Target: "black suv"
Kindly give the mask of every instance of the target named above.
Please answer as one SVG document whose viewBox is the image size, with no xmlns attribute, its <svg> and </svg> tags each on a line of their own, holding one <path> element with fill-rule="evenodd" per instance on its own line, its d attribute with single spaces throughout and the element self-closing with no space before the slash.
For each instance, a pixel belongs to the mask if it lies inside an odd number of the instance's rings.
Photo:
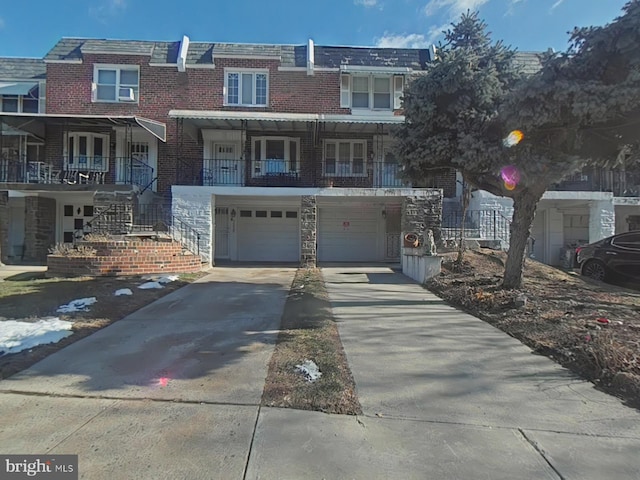
<svg viewBox="0 0 640 480">
<path fill-rule="evenodd" d="M 607 280 L 614 276 L 629 279 L 640 280 L 640 229 L 612 236 L 591 244 L 576 248 L 577 259 L 582 275 L 601 281 Z"/>
</svg>

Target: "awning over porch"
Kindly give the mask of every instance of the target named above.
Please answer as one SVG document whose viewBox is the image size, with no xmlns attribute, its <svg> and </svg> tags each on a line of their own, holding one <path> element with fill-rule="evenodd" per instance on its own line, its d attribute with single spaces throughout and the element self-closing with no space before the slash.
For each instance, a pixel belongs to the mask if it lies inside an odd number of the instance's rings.
<svg viewBox="0 0 640 480">
<path fill-rule="evenodd" d="M 340 131 L 352 133 L 377 133 L 379 125 L 404 123 L 404 116 L 384 114 L 334 114 L 330 115 L 324 114 L 266 112 L 226 111 L 172 110 L 168 113 L 170 118 L 187 120 L 190 127 L 198 129 L 240 129 L 270 131 L 285 131 L 289 132 L 298 131 L 305 131 L 309 128 L 316 129 L 320 126 L 331 129 L 331 131 Z"/>
<path fill-rule="evenodd" d="M 28 95 L 30 91 L 38 86 L 38 82 L 0 82 L 0 95 Z"/>
<path fill-rule="evenodd" d="M 12 128 L 21 130 L 44 139 L 45 127 L 49 125 L 62 126 L 66 128 L 77 128 L 85 126 L 139 126 L 144 129 L 163 142 L 166 142 L 166 125 L 161 122 L 138 116 L 83 115 L 41 114 L 0 113 L 0 122 L 7 125 Z M 0 129 L 0 134 L 4 133 Z"/>
</svg>

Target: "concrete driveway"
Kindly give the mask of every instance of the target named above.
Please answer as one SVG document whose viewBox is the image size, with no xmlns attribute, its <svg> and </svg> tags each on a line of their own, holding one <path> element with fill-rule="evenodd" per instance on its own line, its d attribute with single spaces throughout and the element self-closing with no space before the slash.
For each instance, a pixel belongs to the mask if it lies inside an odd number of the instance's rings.
<svg viewBox="0 0 640 480">
<path fill-rule="evenodd" d="M 252 438 L 268 364 L 277 335 L 283 307 L 295 272 L 295 268 L 216 268 L 213 273 L 190 285 L 168 295 L 120 321 L 56 353 L 23 372 L 0 382 L 0 402 L 2 406 L 2 420 L 0 424 L 0 453 L 71 453 L 79 455 L 81 476 L 90 479 L 115 478 L 242 478 Z"/>
<path fill-rule="evenodd" d="M 518 341 L 474 317 L 448 306 L 428 291 L 390 268 L 323 268 L 323 273 L 344 347 L 355 380 L 364 415 L 358 419 L 290 411 L 263 409 L 259 418 L 247 478 L 326 478 L 541 479 L 640 479 L 640 413 L 621 404 L 620 400 L 595 390 L 592 384 L 578 379 L 546 357 L 535 355 Z"/>
</svg>

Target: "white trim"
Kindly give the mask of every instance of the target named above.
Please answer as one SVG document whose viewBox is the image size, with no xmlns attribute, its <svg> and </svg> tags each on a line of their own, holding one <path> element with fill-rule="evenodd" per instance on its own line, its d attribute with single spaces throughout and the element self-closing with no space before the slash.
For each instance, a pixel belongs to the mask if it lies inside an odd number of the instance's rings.
<svg viewBox="0 0 640 480">
<path fill-rule="evenodd" d="M 306 72 L 307 68 L 306 67 L 288 66 L 279 66 L 276 70 L 283 72 Z"/>
<path fill-rule="evenodd" d="M 242 68 L 224 67 L 224 74 L 223 101 L 223 106 L 234 106 L 254 108 L 256 107 L 263 108 L 269 106 L 269 69 L 251 68 Z M 257 83 L 256 79 L 257 75 L 265 75 L 266 79 L 266 94 L 265 103 L 256 103 L 246 104 L 242 103 L 242 77 L 246 74 L 251 74 L 253 79 L 252 82 L 252 100 L 257 102 Z M 230 103 L 228 100 L 228 83 L 229 75 L 233 74 L 237 74 L 238 78 L 238 103 Z"/>
<path fill-rule="evenodd" d="M 184 35 L 181 42 L 178 54 L 177 63 L 177 68 L 179 72 L 185 72 L 186 68 L 186 64 L 189 46 L 189 36 Z"/>
<path fill-rule="evenodd" d="M 64 136 L 63 155 L 63 171 L 84 171 L 109 172 L 109 167 L 110 134 L 106 133 L 102 133 L 79 131 L 70 131 Z M 94 143 L 97 138 L 101 139 L 103 143 L 102 148 L 102 163 L 99 169 L 95 167 Z M 86 152 L 84 155 L 79 153 L 79 137 L 86 137 Z M 74 151 L 69 153 L 69 139 L 74 138 Z M 85 156 L 86 165 L 81 167 L 78 159 Z M 74 159 L 73 163 L 69 165 L 69 155 Z"/>
<path fill-rule="evenodd" d="M 173 68 L 177 65 L 173 63 L 149 63 L 148 65 L 152 67 L 171 67 Z"/>
<path fill-rule="evenodd" d="M 272 159 L 266 158 L 266 141 L 280 141 L 284 142 L 284 154 L 285 172 L 279 173 L 300 172 L 300 159 L 301 155 L 300 148 L 300 137 L 278 136 L 256 136 L 251 138 L 250 153 L 251 151 L 251 174 L 252 178 L 260 178 L 265 176 L 267 172 L 262 172 L 262 163 L 268 161 L 277 159 Z M 292 160 L 290 156 L 291 143 L 296 143 L 296 158 Z M 260 159 L 255 159 L 255 143 L 260 141 Z M 291 162 L 295 163 L 295 168 L 291 169 Z"/>
<path fill-rule="evenodd" d="M 186 66 L 187 70 L 188 68 L 197 69 L 214 69 L 216 68 L 215 64 L 187 64 Z"/>
<path fill-rule="evenodd" d="M 316 121 L 334 123 L 390 123 L 397 124 L 405 122 L 405 117 L 400 115 L 394 115 L 392 111 L 382 115 L 378 112 L 368 115 L 334 114 L 316 114 L 294 113 L 265 112 L 245 111 L 225 111 L 213 110 L 209 111 L 189 110 L 170 110 L 168 114 L 169 118 L 178 118 L 208 120 L 252 120 L 275 121 L 291 121 L 312 122 Z"/>
<path fill-rule="evenodd" d="M 80 59 L 67 60 L 49 59 L 43 59 L 44 63 L 59 64 L 82 64 L 84 60 Z"/>
<path fill-rule="evenodd" d="M 312 39 L 309 38 L 307 48 L 307 75 L 311 76 L 314 75 L 315 60 L 315 56 L 314 43 Z"/>
<path fill-rule="evenodd" d="M 364 139 L 323 139 L 322 164 L 322 177 L 329 177 L 350 178 L 354 177 L 366 177 L 367 175 L 368 141 Z M 346 143 L 350 145 L 348 166 L 349 164 L 349 173 L 343 173 L 339 171 L 339 164 L 341 163 L 339 157 L 339 150 L 340 144 Z M 357 173 L 353 173 L 354 167 L 354 145 L 359 144 L 363 145 L 362 160 L 362 172 Z M 334 172 L 328 173 L 326 166 L 326 150 L 328 144 L 334 144 L 335 147 Z"/>
<path fill-rule="evenodd" d="M 281 55 L 253 55 L 231 54 L 215 54 L 215 58 L 235 59 L 270 60 L 281 60 Z"/>
<path fill-rule="evenodd" d="M 350 73 L 355 73 L 370 74 L 374 75 L 379 74 L 404 74 L 413 72 L 413 69 L 408 67 L 384 67 L 372 66 L 350 65 L 341 65 L 339 69 L 341 72 Z"/>
<path fill-rule="evenodd" d="M 92 89 L 92 103 L 116 103 L 120 104 L 124 103 L 135 104 L 139 104 L 140 88 L 140 65 L 122 64 L 94 64 L 93 73 L 93 80 L 91 85 Z M 116 91 L 116 96 L 115 100 L 106 100 L 97 98 L 98 78 L 98 73 L 102 70 L 115 70 L 116 74 L 116 82 L 114 86 Z M 137 72 L 138 82 L 136 87 L 134 87 L 127 85 L 122 86 L 120 81 L 121 71 L 123 70 L 136 70 Z M 133 100 L 119 100 L 120 96 L 120 90 L 125 89 L 133 90 L 133 88 L 137 88 L 137 95 L 136 93 Z"/>
</svg>

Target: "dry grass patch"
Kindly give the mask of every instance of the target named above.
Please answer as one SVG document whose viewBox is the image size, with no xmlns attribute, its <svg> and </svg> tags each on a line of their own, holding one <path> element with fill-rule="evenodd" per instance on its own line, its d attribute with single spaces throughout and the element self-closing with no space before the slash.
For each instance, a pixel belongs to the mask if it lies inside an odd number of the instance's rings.
<svg viewBox="0 0 640 480">
<path fill-rule="evenodd" d="M 343 414 L 361 414 L 361 408 L 357 397 L 354 383 L 341 342 L 321 273 L 319 269 L 300 269 L 296 274 L 285 307 L 281 323 L 281 329 L 274 352 L 270 362 L 262 400 L 262 405 Z M 317 364 L 322 374 L 321 378 L 311 383 L 296 371 L 296 365 L 302 364 L 306 360 L 312 360 Z"/>
<path fill-rule="evenodd" d="M 452 256 L 445 259 L 441 276 L 430 282 L 427 287 L 445 300 L 483 319 L 525 343 L 537 352 L 548 356 L 593 382 L 603 390 L 621 397 L 630 405 L 640 409 L 640 292 L 619 286 L 595 282 L 532 260 L 526 262 L 523 288 L 519 291 L 501 289 L 500 285 L 506 253 L 487 251 L 468 251 L 461 269 L 456 266 Z M 599 323 L 598 318 L 606 318 L 611 323 Z M 527 304 L 518 306 L 524 295 Z"/>
<path fill-rule="evenodd" d="M 7 320 L 36 321 L 45 317 L 58 317 L 63 320 L 73 322 L 73 334 L 54 344 L 41 345 L 18 353 L 0 356 L 0 380 L 27 368 L 51 354 L 80 339 L 130 314 L 161 297 L 205 275 L 206 272 L 187 274 L 180 274 L 179 279 L 165 285 L 164 289 L 155 289 L 143 290 L 136 287 L 146 281 L 138 277 L 109 277 L 45 278 L 43 273 L 19 274 L 0 282 L 0 322 Z M 88 297 L 96 297 L 97 302 L 89 307 L 89 311 L 66 314 L 56 313 L 58 307 L 73 300 Z M 131 296 L 114 296 L 115 290 L 129 288 L 134 292 Z"/>
</svg>

